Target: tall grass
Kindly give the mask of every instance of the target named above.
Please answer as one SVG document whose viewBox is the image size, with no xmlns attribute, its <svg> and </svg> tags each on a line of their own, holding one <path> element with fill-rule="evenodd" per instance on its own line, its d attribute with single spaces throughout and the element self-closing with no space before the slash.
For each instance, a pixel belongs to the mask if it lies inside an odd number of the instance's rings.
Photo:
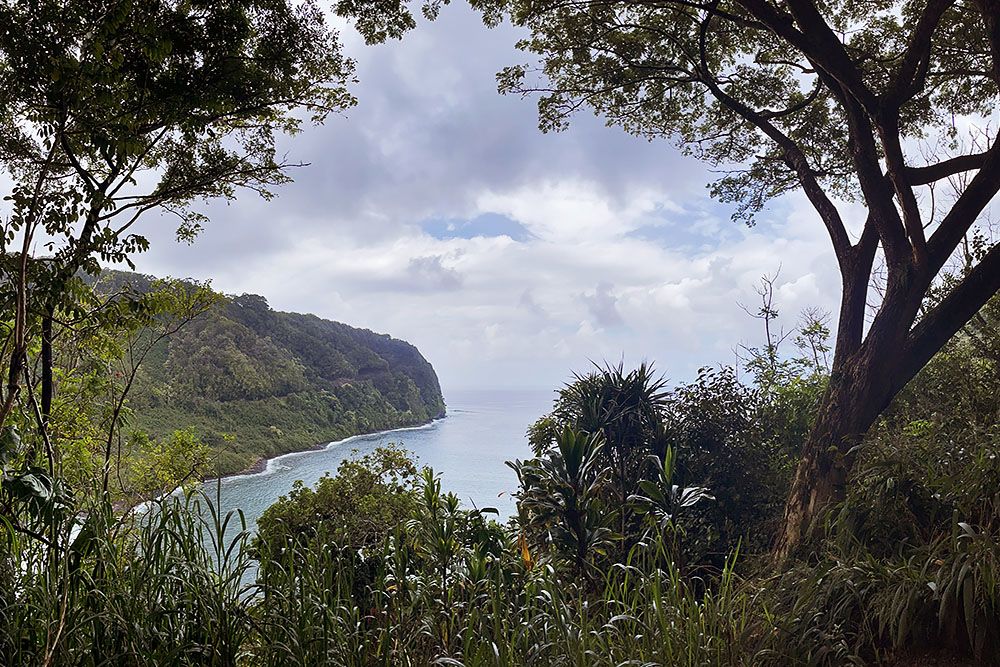
<svg viewBox="0 0 1000 667">
<path fill-rule="evenodd" d="M 210 496 L 196 493 L 159 500 L 142 516 L 115 517 L 108 507 L 91 511 L 83 525 L 61 525 L 52 547 L 31 539 L 5 546 L 0 604 L 0 649 L 5 665 L 606 665 L 631 664 L 712 665 L 751 664 L 740 657 L 752 639 L 753 603 L 728 567 L 710 593 L 683 580 L 676 568 L 662 558 L 666 547 L 653 544 L 626 563 L 588 580 L 568 581 L 552 562 L 525 563 L 511 533 L 457 508 L 446 495 L 436 498 L 437 513 L 402 525 L 380 552 L 364 554 L 342 550 L 319 539 L 276 553 L 253 553 L 239 513 L 220 514 Z M 454 536 L 446 554 L 428 541 L 432 534 Z M 263 561 L 256 582 L 245 583 L 256 554 Z"/>
<path fill-rule="evenodd" d="M 249 614 L 251 591 L 242 579 L 250 564 L 245 527 L 232 538 L 225 537 L 229 522 L 243 520 L 239 514 L 220 516 L 209 498 L 199 493 L 159 500 L 142 516 L 115 517 L 108 505 L 92 507 L 83 523 L 68 521 L 50 527 L 51 545 L 34 540 L 17 540 L 2 554 L 7 574 L 0 598 L 0 651 L 9 665 L 236 665 L 252 629 Z"/>
<path fill-rule="evenodd" d="M 769 579 L 741 580 L 734 554 L 713 577 L 701 579 L 686 574 L 673 563 L 674 546 L 668 535 L 653 533 L 631 550 L 625 562 L 583 574 L 548 554 L 524 554 L 514 526 L 502 527 L 460 507 L 436 487 L 425 491 L 413 517 L 402 523 L 380 549 L 361 551 L 342 548 L 320 535 L 283 546 L 252 545 L 240 513 L 221 514 L 211 496 L 200 493 L 160 499 L 142 516 L 116 517 L 108 506 L 92 509 L 83 524 L 68 522 L 47 529 L 53 545 L 25 538 L 3 545 L 0 585 L 0 662 L 6 665 L 338 665 L 363 667 L 421 665 L 658 665 L 687 666 L 861 664 L 890 658 L 893 650 L 932 635 L 958 636 L 985 664 L 997 644 L 997 535 L 965 525 L 949 538 L 903 558 L 863 557 L 798 566 Z M 255 580 L 248 579 L 257 557 L 261 563 Z"/>
<path fill-rule="evenodd" d="M 485 522 L 478 513 L 459 510 L 453 496 L 441 496 L 437 488 L 426 484 L 416 517 L 402 525 L 378 554 L 355 554 L 319 537 L 308 543 L 290 542 L 288 547 L 261 554 L 260 596 L 253 612 L 263 636 L 251 651 L 259 664 L 329 665 L 592 665 L 653 664 L 685 666 L 754 664 L 766 633 L 760 631 L 760 602 L 752 590 L 737 579 L 732 558 L 716 581 L 685 580 L 669 557 L 672 547 L 662 535 L 634 547 L 628 562 L 586 575 L 544 556 L 537 563 L 520 552 L 513 531 Z"/>
<path fill-rule="evenodd" d="M 633 565 L 614 566 L 598 584 L 596 593 L 561 580 L 550 565 L 513 573 L 473 552 L 443 588 L 435 576 L 417 571 L 404 550 L 387 549 L 385 568 L 378 574 L 376 599 L 363 605 L 351 595 L 352 581 L 322 550 L 309 549 L 298 559 L 290 557 L 282 567 L 263 573 L 265 594 L 255 610 L 267 639 L 253 650 L 260 664 L 320 665 L 590 665 L 653 664 L 687 666 L 753 664 L 756 600 L 738 585 L 731 570 L 726 571 L 716 591 L 698 596 L 673 567 L 648 571 Z"/>
</svg>

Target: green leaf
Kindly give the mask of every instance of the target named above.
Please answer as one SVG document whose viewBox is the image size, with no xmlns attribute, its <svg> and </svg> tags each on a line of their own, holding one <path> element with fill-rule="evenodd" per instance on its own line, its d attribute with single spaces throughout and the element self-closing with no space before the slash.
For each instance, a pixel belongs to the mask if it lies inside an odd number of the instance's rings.
<svg viewBox="0 0 1000 667">
<path fill-rule="evenodd" d="M 15 426 L 6 426 L 0 432 L 0 465 L 6 464 L 13 460 L 19 451 L 21 443 L 21 439 Z"/>
</svg>

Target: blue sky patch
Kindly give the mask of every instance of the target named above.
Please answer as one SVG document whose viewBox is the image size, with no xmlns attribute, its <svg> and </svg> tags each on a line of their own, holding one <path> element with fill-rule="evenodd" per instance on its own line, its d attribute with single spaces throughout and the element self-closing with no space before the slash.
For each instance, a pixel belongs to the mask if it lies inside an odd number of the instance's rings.
<svg viewBox="0 0 1000 667">
<path fill-rule="evenodd" d="M 443 240 L 456 238 L 469 239 L 480 237 L 492 237 L 507 236 L 518 242 L 525 242 L 534 237 L 525 226 L 505 216 L 494 213 L 486 213 L 469 220 L 453 219 L 429 219 L 422 222 L 420 226 L 424 231 L 434 238 Z"/>
</svg>

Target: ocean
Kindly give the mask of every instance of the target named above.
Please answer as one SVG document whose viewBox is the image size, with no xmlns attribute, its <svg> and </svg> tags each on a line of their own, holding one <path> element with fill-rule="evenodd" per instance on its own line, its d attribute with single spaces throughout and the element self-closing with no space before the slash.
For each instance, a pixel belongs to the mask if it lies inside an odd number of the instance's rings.
<svg viewBox="0 0 1000 667">
<path fill-rule="evenodd" d="M 336 474 L 337 467 L 346 457 L 371 451 L 380 445 L 395 443 L 410 451 L 420 465 L 429 466 L 440 476 L 443 490 L 455 493 L 466 507 L 492 507 L 498 509 L 501 520 L 517 512 L 511 494 L 517 487 L 517 477 L 504 461 L 531 456 L 525 434 L 529 425 L 550 410 L 555 395 L 553 391 L 468 390 L 446 392 L 447 416 L 425 426 L 352 437 L 317 450 L 289 454 L 270 460 L 264 472 L 230 477 L 207 483 L 205 490 L 214 500 L 217 493 L 219 507 L 223 514 L 231 510 L 242 510 L 250 530 L 254 529 L 258 518 L 268 506 L 290 491 L 296 480 L 312 486 L 325 474 Z"/>
</svg>

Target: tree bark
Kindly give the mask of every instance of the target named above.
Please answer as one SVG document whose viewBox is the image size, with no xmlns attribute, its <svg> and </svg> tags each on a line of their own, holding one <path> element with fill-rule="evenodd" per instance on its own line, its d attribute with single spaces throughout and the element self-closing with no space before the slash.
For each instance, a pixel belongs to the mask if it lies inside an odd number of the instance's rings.
<svg viewBox="0 0 1000 667">
<path fill-rule="evenodd" d="M 829 385 L 822 399 L 816 420 L 805 443 L 785 508 L 783 530 L 779 535 L 773 554 L 780 560 L 792 555 L 808 536 L 817 518 L 828 508 L 844 500 L 849 475 L 854 465 L 856 447 L 894 397 L 928 362 L 1000 289 L 1000 248 L 999 244 L 989 252 L 938 305 L 916 320 L 925 289 L 923 278 L 904 267 L 895 267 L 883 304 L 864 341 L 854 345 L 852 332 L 860 331 L 864 311 L 857 279 L 866 272 L 864 263 L 857 266 L 858 272 L 846 274 L 838 333 L 838 343 Z"/>
<path fill-rule="evenodd" d="M 824 510 L 844 499 L 849 475 L 855 461 L 855 448 L 881 412 L 898 390 L 885 366 L 890 360 L 870 353 L 862 353 L 845 364 L 831 375 L 830 383 L 822 399 L 820 411 L 805 443 L 786 504 L 782 532 L 778 537 L 775 554 L 779 560 L 790 556 L 800 544 L 806 541 L 815 520 Z M 897 353 L 893 361 L 898 368 L 901 355 Z"/>
<path fill-rule="evenodd" d="M 42 319 L 41 352 L 41 403 L 42 429 L 46 428 L 51 412 L 51 408 L 54 394 L 53 377 L 53 330 L 54 310 L 51 306 L 47 306 Z"/>
</svg>

